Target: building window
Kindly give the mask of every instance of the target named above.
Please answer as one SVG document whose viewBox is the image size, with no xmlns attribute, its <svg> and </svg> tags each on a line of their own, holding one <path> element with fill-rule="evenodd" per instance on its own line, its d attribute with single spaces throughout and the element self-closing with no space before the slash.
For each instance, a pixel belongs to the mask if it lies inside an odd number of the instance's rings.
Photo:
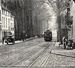
<svg viewBox="0 0 75 68">
<path fill-rule="evenodd" d="M 7 10 L 6 12 L 6 17 L 7 15 Z"/>
<path fill-rule="evenodd" d="M 8 11 L 8 16 L 10 16 L 10 13 Z"/>
<path fill-rule="evenodd" d="M 2 27 L 5 28 L 5 17 L 2 17 Z"/>
<path fill-rule="evenodd" d="M 5 11 L 3 9 L 2 12 L 3 16 L 5 13 Z"/>
<path fill-rule="evenodd" d="M 2 26 L 4 29 L 4 17 L 2 17 Z"/>
<path fill-rule="evenodd" d="M 7 15 L 8 17 L 8 13 L 7 11 Z"/>
<path fill-rule="evenodd" d="M 6 29 L 8 26 L 7 21 L 7 17 L 6 20 Z"/>
<path fill-rule="evenodd" d="M 5 15 L 7 15 L 7 11 L 5 11 Z"/>
</svg>

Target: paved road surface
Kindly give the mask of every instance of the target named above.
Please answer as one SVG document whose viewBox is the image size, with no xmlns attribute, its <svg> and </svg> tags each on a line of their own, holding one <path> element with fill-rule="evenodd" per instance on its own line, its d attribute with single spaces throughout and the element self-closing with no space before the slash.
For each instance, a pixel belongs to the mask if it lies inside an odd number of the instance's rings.
<svg viewBox="0 0 75 68">
<path fill-rule="evenodd" d="M 0 68 L 2 66 L 6 67 L 7 66 L 17 66 L 15 67 L 19 66 L 21 68 L 24 66 L 30 67 L 31 68 L 31 67 L 34 68 L 39 67 L 40 68 L 44 68 L 45 66 L 45 68 L 49 67 L 54 68 L 55 65 L 57 68 L 61 67 L 59 66 L 74 66 L 75 64 L 75 58 L 74 57 L 66 56 L 65 57 L 66 53 L 68 56 L 69 50 L 68 52 L 64 50 L 60 48 L 59 51 L 57 47 L 55 47 L 56 42 L 46 42 L 42 39 L 44 38 L 38 38 L 40 39 L 36 39 L 28 41 L 13 45 L 9 45 L 1 46 L 0 49 Z M 75 56 L 75 53 L 70 53 L 74 55 L 72 56 Z M 64 54 L 65 52 L 65 55 L 60 55 L 60 54 Z M 62 53 L 61 49 L 62 50 L 64 51 Z M 57 54 L 58 52 L 59 54 Z M 66 68 L 68 67 L 64 67 Z"/>
<path fill-rule="evenodd" d="M 42 40 L 44 39 L 36 39 L 34 40 L 28 41 L 21 43 L 13 45 L 6 45 L 2 47 L 0 47 L 0 66 L 15 66 L 13 65 L 25 66 L 26 65 L 27 66 L 33 62 L 43 51 L 47 49 L 49 45 L 47 45 L 47 43 Z"/>
</svg>

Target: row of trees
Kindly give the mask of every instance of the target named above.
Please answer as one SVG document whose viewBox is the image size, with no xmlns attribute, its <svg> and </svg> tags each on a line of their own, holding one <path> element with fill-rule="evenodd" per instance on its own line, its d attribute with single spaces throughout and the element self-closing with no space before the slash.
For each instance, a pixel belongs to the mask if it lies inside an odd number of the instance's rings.
<svg viewBox="0 0 75 68">
<path fill-rule="evenodd" d="M 65 21 L 67 25 L 66 27 L 68 31 L 68 28 L 67 27 L 71 26 L 73 21 L 72 20 L 72 16 L 70 16 L 70 8 L 72 1 L 73 0 L 53 0 L 55 1 L 48 0 L 49 2 L 49 4 L 50 2 L 53 7 L 55 12 L 56 12 L 57 16 L 58 29 L 57 35 L 58 41 L 61 41 L 62 37 L 60 36 L 62 35 L 61 30 L 61 21 L 62 19 L 61 14 L 64 13 L 65 9 L 66 11 L 65 15 L 66 13 Z M 57 5 L 56 6 L 56 7 L 53 6 Z M 64 29 L 65 29 L 65 28 L 64 27 Z M 74 0 L 74 1 L 75 1 L 75 0 Z"/>
<path fill-rule="evenodd" d="M 36 35 L 42 33 L 43 31 L 44 30 L 48 28 L 47 25 L 48 27 L 48 22 L 47 24 L 48 20 L 51 20 L 51 15 L 49 10 L 51 7 L 48 1 L 46 0 L 2 0 L 4 5 L 7 5 L 8 9 L 10 9 L 15 16 L 15 29 L 16 35 L 15 33 L 16 37 L 19 37 L 21 32 L 25 32 L 31 35 L 32 34 Z M 42 26 L 44 21 L 44 24 L 45 22 L 44 26 Z M 54 11 L 50 11 L 52 12 Z M 53 14 L 55 13 L 51 13 Z"/>
<path fill-rule="evenodd" d="M 37 4 L 40 3 L 42 5 L 36 6 L 36 8 L 43 6 L 43 4 L 45 4 L 49 6 L 50 9 L 52 7 L 53 12 L 56 14 L 57 17 L 57 21 L 56 21 L 58 25 L 58 28 L 57 29 L 58 29 L 57 36 L 59 42 L 61 40 L 61 20 L 62 18 L 61 18 L 61 15 L 65 10 L 67 10 L 68 7 L 69 7 L 69 2 L 71 2 L 71 0 L 36 0 L 35 2 L 37 2 L 35 4 L 37 3 Z M 43 19 L 41 19 L 41 22 L 44 19 L 45 20 L 45 19 L 49 19 L 50 15 L 49 16 L 46 16 L 47 14 L 46 14 L 45 17 L 43 16 L 41 18 L 43 18 Z M 39 16 L 41 16 L 42 13 L 43 13 L 43 15 L 44 15 L 45 12 L 44 13 L 43 12 L 41 13 L 42 10 L 44 10 L 45 11 L 45 9 L 44 9 L 45 7 L 41 10 L 40 13 L 38 13 Z M 68 15 L 67 18 L 68 18 Z M 39 9 L 40 10 L 40 9 Z M 67 13 L 67 12 L 66 12 Z M 43 17 L 44 17 L 44 18 Z M 46 17 L 46 18 L 45 18 Z M 45 19 L 44 18 L 45 18 Z M 66 22 L 67 22 L 67 21 Z"/>
<path fill-rule="evenodd" d="M 33 35 L 33 27 L 32 23 L 33 25 L 32 20 L 32 1 L 30 0 L 2 0 L 2 4 L 10 10 L 15 17 L 15 24 L 14 22 L 15 26 L 15 35 L 16 39 L 20 39 L 21 37 L 22 32 L 23 33 L 27 33 L 28 37 L 29 36 Z"/>
<path fill-rule="evenodd" d="M 31 35 L 32 34 L 39 34 L 42 28 L 41 24 L 42 26 L 42 23 L 40 22 L 46 21 L 46 22 L 51 19 L 51 14 L 50 10 L 48 9 L 52 9 L 53 11 L 54 13 L 51 13 L 53 14 L 56 13 L 55 14 L 57 17 L 58 31 L 58 38 L 60 41 L 61 27 L 61 14 L 68 6 L 68 2 L 71 0 L 2 0 L 2 3 L 6 6 L 7 4 L 8 9 L 10 9 L 15 16 L 15 28 L 16 34 L 15 34 L 18 38 L 20 35 L 20 33 L 25 32 Z"/>
<path fill-rule="evenodd" d="M 37 20 L 37 23 L 38 23 L 38 28 L 37 28 L 38 29 L 37 31 L 38 31 L 38 33 L 43 33 L 46 30 L 48 29 L 48 26 L 50 26 L 48 25 L 48 21 L 50 21 L 51 20 L 52 13 L 53 11 L 51 10 L 51 7 L 49 7 L 49 5 L 47 3 L 45 3 L 47 0 L 33 0 L 33 11 L 34 13 L 33 14 L 34 14 L 34 19 Z M 51 12 L 52 11 L 52 12 Z M 36 18 L 36 19 L 35 18 Z"/>
</svg>

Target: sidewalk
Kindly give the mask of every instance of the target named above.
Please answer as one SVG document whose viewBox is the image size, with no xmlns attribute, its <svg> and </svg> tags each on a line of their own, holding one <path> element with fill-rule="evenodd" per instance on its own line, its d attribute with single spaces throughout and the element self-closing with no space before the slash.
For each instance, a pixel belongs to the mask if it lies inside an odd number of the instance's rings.
<svg viewBox="0 0 75 68">
<path fill-rule="evenodd" d="M 59 45 L 59 41 L 58 43 L 57 41 L 54 47 L 51 52 L 53 54 L 64 56 L 69 57 L 75 58 L 75 49 L 71 50 L 70 49 L 68 50 L 63 48 L 63 45 Z"/>
<path fill-rule="evenodd" d="M 26 41 L 30 41 L 28 40 L 37 39 L 35 37 L 32 37 L 25 40 Z M 22 40 L 19 40 L 15 41 L 15 43 L 19 43 L 24 42 Z M 2 42 L 0 42 L 0 46 L 5 45 L 6 45 L 6 43 L 2 44 Z"/>
<path fill-rule="evenodd" d="M 2 42 L 0 42 L 0 46 L 5 45 L 6 45 L 6 43 L 2 44 Z M 15 43 L 21 43 L 23 41 L 15 41 Z"/>
</svg>

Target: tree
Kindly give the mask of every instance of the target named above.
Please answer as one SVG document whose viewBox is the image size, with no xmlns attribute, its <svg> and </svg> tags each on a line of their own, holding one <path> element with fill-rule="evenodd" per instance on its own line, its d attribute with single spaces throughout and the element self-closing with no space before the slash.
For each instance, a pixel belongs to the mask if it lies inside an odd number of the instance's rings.
<svg viewBox="0 0 75 68">
<path fill-rule="evenodd" d="M 70 0 L 48 0 L 48 3 L 46 4 L 51 4 L 51 6 L 52 6 L 54 11 L 56 12 L 57 18 L 58 27 L 58 31 L 57 35 L 58 41 L 61 41 L 61 14 L 64 13 L 62 12 L 66 10 L 69 5 L 68 2 L 69 4 Z"/>
<path fill-rule="evenodd" d="M 31 0 L 2 0 L 3 3 L 7 5 L 6 6 L 15 16 L 15 18 L 16 22 L 14 23 L 15 25 L 16 30 L 15 28 L 16 33 L 15 31 L 16 35 L 15 37 L 20 38 L 21 33 L 24 31 L 28 33 L 30 35 L 32 35 L 32 27 L 31 29 L 32 25 L 32 9 Z"/>
</svg>

